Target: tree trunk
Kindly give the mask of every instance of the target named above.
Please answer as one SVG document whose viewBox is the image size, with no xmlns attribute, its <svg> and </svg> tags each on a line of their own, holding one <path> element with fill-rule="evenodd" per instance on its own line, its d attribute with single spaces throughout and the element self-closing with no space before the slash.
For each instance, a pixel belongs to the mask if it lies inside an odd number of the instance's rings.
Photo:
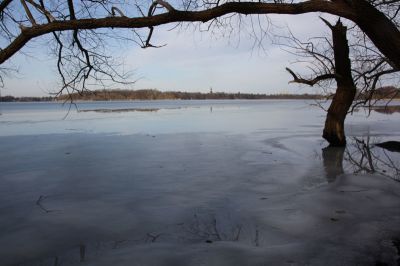
<svg viewBox="0 0 400 266">
<path fill-rule="evenodd" d="M 351 73 L 351 63 L 349 57 L 349 49 L 346 35 L 347 29 L 339 20 L 335 26 L 331 26 L 332 33 L 335 64 L 335 70 L 337 86 L 337 90 L 329 108 L 323 132 L 323 137 L 328 141 L 331 146 L 346 146 L 346 141 L 344 129 L 344 121 L 354 99 L 356 92 L 356 90 Z"/>
</svg>

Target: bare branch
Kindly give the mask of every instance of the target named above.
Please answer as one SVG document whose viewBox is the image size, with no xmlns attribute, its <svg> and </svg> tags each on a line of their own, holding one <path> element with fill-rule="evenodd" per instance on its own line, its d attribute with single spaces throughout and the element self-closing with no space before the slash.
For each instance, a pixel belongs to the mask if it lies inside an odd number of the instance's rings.
<svg viewBox="0 0 400 266">
<path fill-rule="evenodd" d="M 312 79 L 311 80 L 302 78 L 297 76 L 291 69 L 287 68 L 286 69 L 293 77 L 293 81 L 288 82 L 291 83 L 298 83 L 307 84 L 305 85 L 313 86 L 319 82 L 325 80 L 330 79 L 334 79 L 336 75 L 332 74 L 326 74 L 318 76 Z"/>
<path fill-rule="evenodd" d="M 331 29 L 334 27 L 331 23 L 322 17 L 318 17 Z"/>
<path fill-rule="evenodd" d="M 25 0 L 21 0 L 21 3 L 24 9 L 29 20 L 32 24 L 33 25 L 37 25 L 37 24 L 31 12 L 26 4 Z"/>
<path fill-rule="evenodd" d="M 155 3 L 156 3 L 167 9 L 169 12 L 173 12 L 177 10 L 176 9 L 172 7 L 169 3 L 163 0 L 156 0 Z"/>
<path fill-rule="evenodd" d="M 121 17 L 126 17 L 124 13 L 118 8 L 113 6 L 111 9 L 112 15 L 115 16 L 116 14 L 116 12 L 120 14 Z"/>
<path fill-rule="evenodd" d="M 52 32 L 81 29 L 118 28 L 138 28 L 151 27 L 174 22 L 196 22 L 194 21 L 206 22 L 218 17 L 231 13 L 246 14 L 300 14 L 312 12 L 327 12 L 351 19 L 355 17 L 355 13 L 352 10 L 341 8 L 341 4 L 319 0 L 312 0 L 294 4 L 280 4 L 264 3 L 242 2 L 231 2 L 223 4 L 207 10 L 199 11 L 176 11 L 145 17 L 115 17 L 97 18 L 73 19 L 66 21 L 56 21 L 41 25 L 37 25 L 33 27 L 23 28 L 22 33 L 17 37 L 6 47 L 0 51 L 0 65 L 22 48 L 28 42 L 32 39 Z M 75 18 L 73 6 L 69 4 L 70 14 L 71 18 Z M 73 1 L 68 0 L 68 4 Z"/>
<path fill-rule="evenodd" d="M 48 22 L 52 22 L 56 20 L 55 19 L 51 14 L 51 13 L 44 8 L 44 6 L 42 6 L 36 3 L 32 0 L 25 0 L 33 6 L 43 14 L 49 19 Z"/>
<path fill-rule="evenodd" d="M 0 12 L 3 12 L 13 0 L 3 0 L 0 4 Z"/>
</svg>

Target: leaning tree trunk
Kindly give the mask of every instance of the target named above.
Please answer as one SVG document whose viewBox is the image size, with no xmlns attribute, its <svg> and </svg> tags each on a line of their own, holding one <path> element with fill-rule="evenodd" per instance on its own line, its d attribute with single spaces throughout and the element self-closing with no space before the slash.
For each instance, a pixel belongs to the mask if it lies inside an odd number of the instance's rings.
<svg viewBox="0 0 400 266">
<path fill-rule="evenodd" d="M 335 69 L 337 88 L 335 95 L 328 110 L 328 112 L 323 133 L 323 137 L 329 142 L 331 146 L 346 146 L 346 141 L 344 129 L 344 121 L 354 99 L 356 92 L 356 90 L 351 73 L 351 63 L 349 57 L 349 49 L 346 37 L 347 28 L 339 21 L 338 21 L 335 26 L 330 26 L 332 33 L 333 45 L 335 64 Z"/>
</svg>

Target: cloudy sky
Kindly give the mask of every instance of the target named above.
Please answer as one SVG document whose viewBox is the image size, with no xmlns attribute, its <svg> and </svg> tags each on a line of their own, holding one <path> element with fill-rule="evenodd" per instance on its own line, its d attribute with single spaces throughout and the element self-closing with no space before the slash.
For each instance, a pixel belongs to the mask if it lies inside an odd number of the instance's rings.
<svg viewBox="0 0 400 266">
<path fill-rule="evenodd" d="M 163 91 L 168 90 L 197 91 L 208 92 L 212 87 L 214 91 L 235 92 L 268 93 L 294 93 L 317 92 L 317 90 L 294 84 L 287 84 L 291 77 L 285 70 L 296 58 L 272 43 L 268 38 L 263 43 L 265 50 L 254 47 L 254 39 L 250 37 L 251 27 L 243 28 L 240 35 L 236 34 L 229 38 L 220 36 L 220 34 L 201 33 L 195 30 L 168 31 L 171 25 L 157 28 L 153 40 L 154 44 L 168 44 L 164 47 L 156 49 L 142 49 L 133 43 L 124 45 L 122 51 L 117 52 L 124 58 L 127 69 L 135 71 L 134 78 L 138 81 L 130 88 L 135 89 L 155 88 Z M 46 44 L 41 40 L 37 40 L 23 50 L 27 54 L 20 54 L 11 60 L 8 64 L 19 68 L 19 73 L 5 79 L 5 87 L 1 89 L 3 95 L 26 96 L 44 96 L 53 91 L 57 91 L 57 74 L 55 70 L 55 61 L 47 54 Z M 327 32 L 326 28 L 319 19 L 317 13 L 297 16 L 270 16 L 275 26 L 274 31 L 278 34 L 287 32 L 286 26 L 298 37 L 303 39 Z"/>
</svg>

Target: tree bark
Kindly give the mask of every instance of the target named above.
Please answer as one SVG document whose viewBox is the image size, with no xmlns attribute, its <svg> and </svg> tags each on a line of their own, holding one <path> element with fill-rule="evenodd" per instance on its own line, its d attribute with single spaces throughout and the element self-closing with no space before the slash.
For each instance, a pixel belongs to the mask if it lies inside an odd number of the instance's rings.
<svg viewBox="0 0 400 266">
<path fill-rule="evenodd" d="M 330 26 L 332 32 L 335 66 L 335 77 L 337 84 L 337 90 L 329 108 L 323 132 L 323 137 L 328 141 L 331 146 L 346 146 L 346 139 L 344 129 L 344 121 L 354 99 L 356 92 L 356 88 L 352 77 L 351 68 L 351 63 L 349 57 L 349 49 L 347 39 L 346 37 L 347 29 L 339 20 L 335 26 Z"/>
</svg>

